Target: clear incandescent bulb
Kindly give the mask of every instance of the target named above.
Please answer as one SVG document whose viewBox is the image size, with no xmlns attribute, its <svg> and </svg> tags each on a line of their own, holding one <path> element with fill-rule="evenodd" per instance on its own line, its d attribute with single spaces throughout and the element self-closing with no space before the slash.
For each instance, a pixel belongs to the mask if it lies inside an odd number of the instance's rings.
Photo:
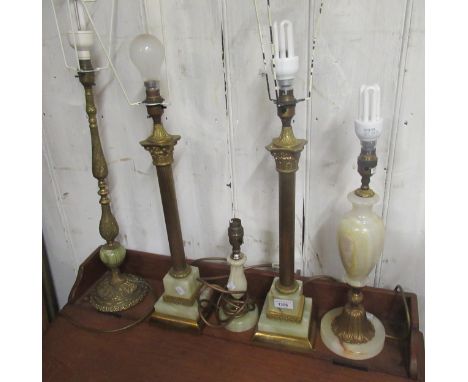
<svg viewBox="0 0 468 382">
<path fill-rule="evenodd" d="M 161 68 L 164 58 L 164 49 L 163 45 L 155 36 L 148 34 L 141 34 L 134 38 L 130 45 L 130 58 L 139 71 L 141 75 L 146 87 L 159 87 L 159 83 Z"/>
</svg>

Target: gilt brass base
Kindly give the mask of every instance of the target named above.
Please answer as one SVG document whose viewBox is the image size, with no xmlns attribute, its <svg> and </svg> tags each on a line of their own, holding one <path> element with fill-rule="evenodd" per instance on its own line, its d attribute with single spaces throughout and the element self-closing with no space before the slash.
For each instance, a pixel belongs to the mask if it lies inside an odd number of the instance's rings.
<svg viewBox="0 0 468 382">
<path fill-rule="evenodd" d="M 194 319 L 178 317 L 158 312 L 155 312 L 151 315 L 150 320 L 157 323 L 174 328 L 199 332 L 202 330 L 202 326 L 203 322 L 199 319 L 198 320 Z"/>
<path fill-rule="evenodd" d="M 254 335 L 252 341 L 274 347 L 285 348 L 289 350 L 304 352 L 309 352 L 313 350 L 311 338 L 313 338 L 312 328 L 313 326 L 313 321 L 311 317 L 312 311 L 312 298 L 304 298 L 303 314 L 299 322 L 292 321 L 276 318 L 270 318 L 267 316 L 268 306 L 267 300 L 264 306 Z"/>
<path fill-rule="evenodd" d="M 252 341 L 275 347 L 281 348 L 285 348 L 296 351 L 308 352 L 313 350 L 313 346 L 311 340 L 308 338 L 302 338 L 266 332 L 257 331 L 253 336 Z"/>
<path fill-rule="evenodd" d="M 344 307 L 340 307 L 331 310 L 324 315 L 321 321 L 320 333 L 322 341 L 329 350 L 342 357 L 355 360 L 365 360 L 376 356 L 382 351 L 385 341 L 385 330 L 380 320 L 368 312 L 366 316 L 374 329 L 374 335 L 368 342 L 362 343 L 347 343 L 340 339 L 334 332 L 333 327 L 333 323 L 343 312 Z"/>
<path fill-rule="evenodd" d="M 99 311 L 104 312 L 119 312 L 130 308 L 142 301 L 147 294 L 150 288 L 146 281 L 140 277 L 131 274 L 119 273 L 119 282 L 112 281 L 112 273 L 108 271 L 101 280 L 98 281 L 91 293 L 89 301 L 92 306 Z"/>
</svg>

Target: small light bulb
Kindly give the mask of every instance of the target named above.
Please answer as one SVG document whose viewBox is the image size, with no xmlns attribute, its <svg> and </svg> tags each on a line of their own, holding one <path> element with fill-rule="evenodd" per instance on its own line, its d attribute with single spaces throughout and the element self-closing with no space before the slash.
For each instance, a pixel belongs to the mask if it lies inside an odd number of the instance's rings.
<svg viewBox="0 0 468 382">
<path fill-rule="evenodd" d="M 362 145 L 371 148 L 375 147 L 376 142 L 381 134 L 383 126 L 383 120 L 380 114 L 380 88 L 378 84 L 375 84 L 370 86 L 366 85 L 362 85 L 360 89 L 358 119 L 355 120 L 355 132 L 360 140 Z"/>
<path fill-rule="evenodd" d="M 130 45 L 130 58 L 139 71 L 141 75 L 146 87 L 155 87 L 159 88 L 160 73 L 164 58 L 164 49 L 163 45 L 155 36 L 148 34 L 141 34 L 134 38 Z"/>
<path fill-rule="evenodd" d="M 273 43 L 275 47 L 274 63 L 275 65 L 276 76 L 280 88 L 285 89 L 291 89 L 293 84 L 294 78 L 299 68 L 299 60 L 298 56 L 295 56 L 294 48 L 293 25 L 291 21 L 287 20 L 284 20 L 280 23 L 279 30 L 277 22 L 274 22 L 273 29 Z"/>
</svg>

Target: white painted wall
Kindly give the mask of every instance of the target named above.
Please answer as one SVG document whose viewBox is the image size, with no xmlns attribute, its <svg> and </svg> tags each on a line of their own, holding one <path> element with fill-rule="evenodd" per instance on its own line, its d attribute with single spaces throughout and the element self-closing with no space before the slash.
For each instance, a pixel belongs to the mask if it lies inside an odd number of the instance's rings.
<svg viewBox="0 0 468 382">
<path fill-rule="evenodd" d="M 297 177 L 296 216 L 296 266 L 307 275 L 324 273 L 339 277 L 343 274 L 336 242 L 337 220 L 350 208 L 345 195 L 360 184 L 355 165 L 360 146 L 352 128 L 358 101 L 357 94 L 360 84 L 379 82 L 383 93 L 382 108 L 385 119 L 385 130 L 378 144 L 379 166 L 371 184 L 383 199 L 376 209 L 386 220 L 386 242 L 382 259 L 370 281 L 371 285 L 393 288 L 397 283 L 419 295 L 422 324 L 424 308 L 424 0 L 293 0 L 272 0 L 273 18 L 288 18 L 294 22 L 296 46 L 301 66 L 295 89 L 297 98 L 305 94 L 308 61 L 314 55 L 313 100 L 298 105 L 293 125 L 297 137 L 306 137 L 309 142 L 302 156 Z M 264 148 L 281 129 L 275 108 L 267 99 L 253 0 L 146 0 L 149 31 L 159 37 L 166 36 L 166 64 L 171 93 L 165 123 L 167 130 L 183 136 L 175 151 L 174 172 L 186 252 L 189 258 L 226 255 L 229 249 L 226 231 L 229 219 L 234 213 L 242 219 L 245 230 L 244 249 L 251 264 L 267 261 L 276 262 L 278 249 L 277 178 L 273 159 Z M 98 233 L 99 208 L 96 182 L 91 174 L 89 133 L 85 114 L 82 88 L 72 72 L 64 68 L 49 0 L 43 0 L 43 229 L 60 304 L 64 304 L 79 265 L 102 241 Z M 97 73 L 96 97 L 102 141 L 109 165 L 109 179 L 113 210 L 120 224 L 120 241 L 128 248 L 165 254 L 169 253 L 156 175 L 149 156 L 138 143 L 152 131 L 143 106 L 129 107 L 110 70 Z M 117 0 L 112 50 L 113 58 L 131 97 L 140 100 L 143 95 L 139 77 L 128 56 L 128 46 L 133 36 L 144 31 L 145 23 L 142 1 Z M 97 0 L 96 21 L 105 26 L 109 19 L 111 0 Z M 266 23 L 266 1 L 258 0 L 262 19 Z M 63 0 L 55 0 L 59 17 L 64 16 Z M 102 53 L 96 52 L 97 62 L 105 63 Z M 311 48 L 314 34 L 317 46 Z"/>
</svg>

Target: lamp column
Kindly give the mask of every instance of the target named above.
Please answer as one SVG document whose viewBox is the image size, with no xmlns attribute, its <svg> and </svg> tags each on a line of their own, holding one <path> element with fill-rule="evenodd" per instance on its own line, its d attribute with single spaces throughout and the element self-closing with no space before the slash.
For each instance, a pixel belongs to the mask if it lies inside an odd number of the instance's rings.
<svg viewBox="0 0 468 382">
<path fill-rule="evenodd" d="M 180 135 L 171 135 L 165 129 L 162 123 L 162 116 L 164 112 L 164 100 L 160 93 L 159 81 L 161 68 L 164 58 L 164 48 L 162 44 L 155 36 L 148 34 L 142 34 L 135 37 L 130 46 L 130 55 L 131 59 L 141 74 L 146 91 L 145 103 L 149 117 L 153 119 L 153 130 L 150 136 L 140 143 L 151 155 L 153 163 L 156 168 L 171 257 L 171 267 L 168 273 L 163 277 L 164 293 L 155 304 L 155 311 L 152 316 L 153 320 L 173 326 L 196 329 L 201 329 L 201 323 L 198 310 L 197 297 L 202 285 L 198 278 L 200 277 L 198 268 L 187 264 L 184 249 L 175 188 L 172 168 L 174 147 L 180 139 Z"/>
<path fill-rule="evenodd" d="M 140 143 L 151 155 L 153 163 L 156 168 L 163 208 L 172 262 L 170 273 L 174 278 L 182 278 L 190 275 L 191 269 L 186 262 L 179 216 L 172 168 L 174 147 L 180 138 L 180 135 L 169 135 L 162 124 L 161 120 L 164 110 L 162 105 L 152 106 L 155 104 L 161 104 L 164 100 L 161 96 L 159 90 L 147 81 L 146 95 L 146 99 L 148 115 L 153 119 L 153 132 L 149 137 Z"/>
<path fill-rule="evenodd" d="M 282 123 L 281 133 L 265 148 L 271 153 L 275 160 L 279 183 L 279 277 L 275 277 L 265 302 L 258 324 L 257 331 L 254 336 L 255 341 L 271 343 L 285 347 L 308 351 L 313 349 L 309 338 L 312 304 L 312 298 L 304 298 L 302 281 L 294 279 L 295 221 L 295 184 L 299 161 L 301 153 L 307 141 L 295 137 L 291 124 L 292 119 L 295 113 L 296 100 L 292 89 L 280 89 L 277 104 L 277 111 Z"/>
</svg>

